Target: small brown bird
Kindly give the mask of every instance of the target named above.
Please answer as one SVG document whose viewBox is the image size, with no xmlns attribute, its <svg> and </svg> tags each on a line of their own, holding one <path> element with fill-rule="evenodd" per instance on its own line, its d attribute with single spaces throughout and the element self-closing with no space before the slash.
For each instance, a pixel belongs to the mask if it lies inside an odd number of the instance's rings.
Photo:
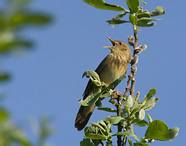
<svg viewBox="0 0 186 146">
<path fill-rule="evenodd" d="M 103 61 L 100 64 L 95 71 L 99 76 L 101 81 L 105 82 L 105 83 L 109 84 L 116 80 L 117 79 L 122 75 L 126 74 L 128 65 L 131 59 L 131 51 L 128 45 L 122 41 L 115 41 L 108 37 L 108 38 L 111 42 L 113 46 L 108 46 L 103 48 L 109 48 L 111 51 L 111 53 L 105 57 Z M 75 122 L 75 126 L 78 130 L 82 130 L 86 125 L 95 108 L 95 104 L 94 104 L 90 106 L 81 106 L 76 117 Z M 91 92 L 92 91 L 98 87 L 94 85 L 90 79 L 89 81 L 83 95 L 84 96 L 83 99 L 87 99 L 86 98 Z"/>
</svg>

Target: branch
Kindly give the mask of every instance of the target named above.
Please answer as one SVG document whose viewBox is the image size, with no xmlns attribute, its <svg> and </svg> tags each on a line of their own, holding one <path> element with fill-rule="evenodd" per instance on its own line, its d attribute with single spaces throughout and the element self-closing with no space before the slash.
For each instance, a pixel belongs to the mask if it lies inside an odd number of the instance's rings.
<svg viewBox="0 0 186 146">
<path fill-rule="evenodd" d="M 131 62 L 131 77 L 132 75 L 131 79 L 132 77 L 131 82 L 130 95 L 133 96 L 134 95 L 134 91 L 135 81 L 136 83 L 135 78 L 135 74 L 137 70 L 136 63 L 138 62 L 138 58 L 137 53 L 135 50 L 137 47 L 137 45 L 139 41 L 137 33 L 134 33 L 135 40 L 133 44 L 133 58 Z"/>
<path fill-rule="evenodd" d="M 121 109 L 122 109 L 120 101 L 120 97 L 118 94 L 117 101 L 117 116 L 121 116 Z M 117 143 L 118 145 L 116 146 L 121 146 L 122 142 L 121 140 L 121 136 L 119 134 L 117 137 Z M 122 130 L 122 126 L 119 122 L 118 124 L 118 132 L 121 132 Z"/>
<path fill-rule="evenodd" d="M 117 108 L 121 115 L 121 110 L 118 109 L 122 109 L 123 106 L 125 101 L 126 101 L 127 95 L 129 92 L 130 90 L 130 94 L 133 98 L 134 94 L 135 89 L 134 91 L 134 89 L 136 80 L 135 82 L 135 74 L 137 70 L 137 69 L 136 65 L 138 61 L 138 57 L 137 54 L 143 52 L 147 47 L 148 46 L 144 45 L 137 47 L 139 41 L 137 33 L 135 31 L 134 35 L 135 41 L 132 36 L 129 36 L 128 41 L 131 46 L 133 46 L 133 57 L 130 63 L 131 65 L 131 73 L 128 77 L 127 85 L 125 89 L 125 91 L 122 102 L 121 103 L 120 105 L 118 101 L 118 105 L 119 107 Z M 123 146 L 126 146 L 127 138 L 128 137 L 124 137 L 123 142 Z M 137 95 L 136 100 L 138 100 L 137 98 L 139 98 L 139 93 L 138 91 Z M 118 143 L 122 139 L 119 136 L 118 138 L 120 138 L 120 139 L 118 139 Z M 118 124 L 118 132 L 120 132 L 119 126 Z M 120 145 L 118 144 L 118 146 L 122 146 Z M 131 83 L 131 88 L 130 86 Z M 119 96 L 118 99 L 119 101 Z"/>
<path fill-rule="evenodd" d="M 100 143 L 102 146 L 106 146 L 105 145 L 100 139 Z"/>
<path fill-rule="evenodd" d="M 133 57 L 130 64 L 131 64 L 131 73 L 128 77 L 127 86 L 125 89 L 124 97 L 121 103 L 121 109 L 126 99 L 128 93 L 130 90 L 130 95 L 133 96 L 134 96 L 134 93 L 135 89 L 134 91 L 135 81 L 136 83 L 135 78 L 135 74 L 137 70 L 137 69 L 136 65 L 138 61 L 138 57 L 137 54 L 143 52 L 147 47 L 148 46 L 144 45 L 137 47 L 137 45 L 139 41 L 137 33 L 136 32 L 134 33 L 135 41 L 132 36 L 129 36 L 128 41 L 128 42 L 132 47 L 133 45 Z M 130 85 L 131 83 L 131 87 L 130 89 Z"/>
</svg>

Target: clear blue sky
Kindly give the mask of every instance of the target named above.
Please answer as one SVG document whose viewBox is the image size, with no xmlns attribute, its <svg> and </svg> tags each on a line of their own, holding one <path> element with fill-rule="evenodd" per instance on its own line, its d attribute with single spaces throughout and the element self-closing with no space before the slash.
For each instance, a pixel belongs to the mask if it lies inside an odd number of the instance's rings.
<svg viewBox="0 0 186 146">
<path fill-rule="evenodd" d="M 132 27 L 130 24 L 120 25 L 114 28 L 105 22 L 119 13 L 111 11 L 97 9 L 86 4 L 81 0 L 68 1 L 52 0 L 54 1 L 38 0 L 32 3 L 32 8 L 46 12 L 54 16 L 54 22 L 50 25 L 41 29 L 32 29 L 24 34 L 36 41 L 35 50 L 26 53 L 22 56 L 17 56 L 13 55 L 3 61 L 3 68 L 12 73 L 12 80 L 1 88 L 6 98 L 4 105 L 12 112 L 12 119 L 28 131 L 29 136 L 33 137 L 28 127 L 28 118 L 33 117 L 39 118 L 42 114 L 54 117 L 52 124 L 56 132 L 48 141 L 58 146 L 78 146 L 83 137 L 83 132 L 77 131 L 74 127 L 74 123 L 75 117 L 79 108 L 78 100 L 82 98 L 82 94 L 87 83 L 87 79 L 82 79 L 81 77 L 84 71 L 90 69 L 94 70 L 105 56 L 110 53 L 108 49 L 102 47 L 111 45 L 106 36 L 110 36 L 113 39 L 127 41 L 128 36 L 132 34 Z M 164 20 L 158 22 L 154 27 L 148 28 L 142 28 L 139 34 L 139 45 L 146 44 L 148 47 L 146 51 L 139 55 L 140 59 L 137 65 L 138 69 L 136 76 L 136 82 L 135 91 L 140 91 L 141 99 L 146 95 L 149 89 L 156 88 L 158 93 L 155 95 L 161 99 L 156 105 L 153 110 L 146 112 L 151 115 L 154 120 L 157 119 L 164 121 L 170 128 L 175 127 L 180 127 L 179 135 L 171 142 L 154 142 L 152 146 L 182 146 L 185 144 L 186 128 L 185 120 L 186 102 L 186 81 L 185 77 L 186 71 L 186 65 L 185 61 L 186 51 L 185 45 L 186 37 L 186 28 L 185 11 L 186 2 L 181 0 L 175 1 L 171 1 L 159 0 L 153 1 L 147 0 L 148 5 L 144 7 L 149 10 L 153 10 L 158 6 L 164 6 L 166 14 L 158 17 Z M 90 120 L 92 123 L 103 119 L 107 116 L 104 112 L 96 110 Z M 108 2 L 123 5 L 123 0 L 109 0 Z M 126 84 L 126 80 L 116 89 L 123 91 Z M 138 135 L 143 136 L 144 128 L 136 130 Z M 103 104 L 107 104 L 105 100 Z"/>
</svg>

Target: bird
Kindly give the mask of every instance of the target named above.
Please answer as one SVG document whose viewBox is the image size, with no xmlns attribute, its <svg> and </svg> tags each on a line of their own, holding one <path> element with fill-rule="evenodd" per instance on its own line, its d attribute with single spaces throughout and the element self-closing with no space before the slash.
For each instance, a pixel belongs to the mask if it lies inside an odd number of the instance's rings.
<svg viewBox="0 0 186 146">
<path fill-rule="evenodd" d="M 106 83 L 108 85 L 117 79 L 122 75 L 126 74 L 128 65 L 130 63 L 131 59 L 131 51 L 128 45 L 122 41 L 120 41 L 114 40 L 107 36 L 108 40 L 109 39 L 113 46 L 107 46 L 103 47 L 106 48 L 110 49 L 111 53 L 106 56 L 99 65 L 95 71 L 99 76 L 101 81 Z M 85 106 L 81 105 L 77 114 L 75 121 L 75 128 L 80 131 L 85 127 L 89 120 L 95 108 L 95 104 L 94 104 L 90 106 Z M 94 90 L 97 88 L 100 88 L 93 84 L 91 80 L 90 79 L 87 85 L 83 94 L 83 100 L 85 100 L 88 95 Z"/>
</svg>

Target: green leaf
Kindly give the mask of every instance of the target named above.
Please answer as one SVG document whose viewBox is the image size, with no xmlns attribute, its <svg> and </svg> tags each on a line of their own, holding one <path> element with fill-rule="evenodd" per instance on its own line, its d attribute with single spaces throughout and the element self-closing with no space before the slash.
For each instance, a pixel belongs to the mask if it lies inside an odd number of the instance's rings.
<svg viewBox="0 0 186 146">
<path fill-rule="evenodd" d="M 121 75 L 120 77 L 110 84 L 107 88 L 107 90 L 114 89 L 125 77 L 126 79 L 126 75 Z"/>
<path fill-rule="evenodd" d="M 6 109 L 1 108 L 0 111 L 0 122 L 1 122 L 5 121 L 8 117 L 9 116 L 8 111 L 4 110 Z"/>
<path fill-rule="evenodd" d="M 85 71 L 82 77 L 82 79 L 85 75 L 88 79 L 89 77 L 93 84 L 95 84 L 97 86 L 103 86 L 106 84 L 103 82 L 101 82 L 99 76 L 95 71 L 91 70 L 86 70 L 88 71 Z"/>
<path fill-rule="evenodd" d="M 89 123 L 94 126 L 99 128 L 101 130 L 105 132 L 106 132 L 106 129 L 103 128 L 107 128 L 106 127 L 102 128 L 104 127 L 101 125 L 100 126 L 101 121 L 96 122 L 98 123 L 91 123 L 93 122 Z"/>
<path fill-rule="evenodd" d="M 128 106 L 129 105 L 125 105 L 123 111 L 123 113 L 128 113 L 126 114 L 131 115 L 131 112 Z"/>
<path fill-rule="evenodd" d="M 140 120 L 135 120 L 132 122 L 136 125 L 140 126 L 141 127 L 148 126 L 150 124 L 146 121 L 144 120 L 138 121 Z"/>
<path fill-rule="evenodd" d="M 100 144 L 100 140 L 92 140 L 92 141 L 94 145 L 94 146 L 98 146 Z M 86 146 L 88 146 L 87 144 Z"/>
<path fill-rule="evenodd" d="M 80 104 L 84 106 L 89 106 L 95 104 L 96 102 L 99 98 L 101 94 L 101 89 L 98 89 L 94 90 L 87 96 L 85 100 L 80 100 L 79 103 Z"/>
<path fill-rule="evenodd" d="M 120 122 L 124 122 L 126 120 L 122 117 L 116 116 L 108 116 L 110 117 L 106 117 L 105 120 L 105 121 L 110 123 L 111 124 L 115 124 L 113 125 L 120 123 Z"/>
<path fill-rule="evenodd" d="M 96 133 L 96 131 L 97 127 L 93 126 L 91 123 L 88 127 L 85 127 L 84 131 L 85 135 L 89 134 L 90 133 Z"/>
<path fill-rule="evenodd" d="M 30 13 L 24 12 L 20 11 L 22 12 L 18 12 L 13 15 L 10 19 L 9 25 L 12 27 L 15 27 L 17 25 L 41 25 L 46 24 L 52 21 L 52 17 L 48 15 L 40 13 Z"/>
<path fill-rule="evenodd" d="M 151 139 L 162 140 L 169 140 L 165 138 L 165 134 L 166 134 L 168 130 L 168 126 L 162 121 L 158 120 L 155 120 L 151 123 L 150 124 L 147 130 L 146 129 L 145 137 L 146 139 L 153 138 Z"/>
<path fill-rule="evenodd" d="M 134 146 L 132 140 L 128 139 L 128 143 L 129 141 L 130 146 Z"/>
<path fill-rule="evenodd" d="M 117 102 L 111 98 L 109 101 L 109 102 L 115 106 L 117 109 Z"/>
<path fill-rule="evenodd" d="M 141 12 L 143 13 L 138 13 L 137 16 L 138 19 L 146 17 L 144 18 L 150 18 L 151 17 L 149 13 L 150 12 Z"/>
<path fill-rule="evenodd" d="M 100 108 L 99 106 L 98 110 L 100 110 L 110 112 L 118 112 L 114 109 L 110 108 Z"/>
<path fill-rule="evenodd" d="M 163 7 L 159 6 L 153 11 L 151 12 L 150 13 L 151 16 L 156 16 L 165 14 L 165 11 Z"/>
<path fill-rule="evenodd" d="M 113 91 L 111 88 L 110 90 L 100 96 L 101 98 L 105 98 L 113 96 L 117 93 L 117 91 Z"/>
<path fill-rule="evenodd" d="M 111 139 L 107 139 L 106 144 L 106 146 L 116 146 L 112 144 L 112 139 L 110 138 Z"/>
<path fill-rule="evenodd" d="M 142 1 L 139 2 L 145 5 L 148 4 L 146 2 Z"/>
<path fill-rule="evenodd" d="M 0 82 L 4 82 L 9 80 L 10 79 L 10 75 L 6 73 L 0 73 Z"/>
<path fill-rule="evenodd" d="M 93 146 L 93 143 L 89 140 L 91 139 L 85 139 L 85 138 L 80 142 L 80 146 Z"/>
<path fill-rule="evenodd" d="M 151 19 L 151 16 L 155 16 L 157 12 L 158 14 L 161 8 L 160 9 L 156 9 L 158 10 L 151 12 L 146 11 L 148 10 L 139 9 L 136 16 L 138 17 L 137 25 L 143 27 L 148 27 L 153 26 L 157 23 L 151 21 L 157 21 L 162 19 Z"/>
<path fill-rule="evenodd" d="M 119 14 L 112 19 L 116 20 L 119 20 L 128 13 L 126 12 L 124 12 Z"/>
<path fill-rule="evenodd" d="M 170 128 L 166 134 L 165 137 L 170 138 L 168 139 L 172 139 L 175 138 L 178 134 L 180 128 L 178 127 L 173 127 L 175 128 Z"/>
<path fill-rule="evenodd" d="M 131 12 L 132 13 L 136 13 L 138 10 L 140 4 L 139 0 L 126 0 L 127 5 Z"/>
<path fill-rule="evenodd" d="M 93 77 L 94 80 L 96 80 L 100 81 L 99 75 L 94 71 L 92 70 L 88 70 L 86 71 L 85 71 L 82 77 L 82 79 L 85 75 L 87 78 Z"/>
<path fill-rule="evenodd" d="M 102 121 L 98 121 L 98 124 L 102 126 L 104 128 L 103 132 L 106 128 L 107 130 L 107 126 L 105 121 L 101 120 Z"/>
<path fill-rule="evenodd" d="M 140 121 L 144 119 L 145 117 L 145 110 L 143 109 L 142 108 L 139 112 L 138 118 Z"/>
<path fill-rule="evenodd" d="M 153 121 L 150 115 L 148 114 L 146 114 L 147 117 L 150 124 L 152 121 Z"/>
<path fill-rule="evenodd" d="M 102 108 L 100 107 L 104 107 L 103 106 L 101 102 L 101 99 L 99 98 L 96 102 L 96 106 Z"/>
<path fill-rule="evenodd" d="M 87 134 L 86 137 L 86 138 L 91 139 L 97 140 L 96 139 L 102 140 L 106 140 L 107 138 L 107 137 L 103 135 L 90 133 L 91 134 Z"/>
<path fill-rule="evenodd" d="M 42 137 L 40 138 L 44 140 L 45 138 L 45 140 L 51 135 L 54 133 L 54 130 L 49 126 L 50 122 L 49 124 L 50 121 L 51 120 L 46 117 L 41 117 L 39 128 L 40 127 L 39 131 L 40 129 L 40 134 L 39 132 L 40 135 L 38 136 Z"/>
<path fill-rule="evenodd" d="M 118 24 L 129 23 L 129 21 L 121 20 L 112 19 L 112 20 L 105 21 L 108 22 L 106 23 L 117 25 Z"/>
<path fill-rule="evenodd" d="M 117 16 L 110 20 L 106 21 L 107 23 L 117 25 L 118 24 L 127 23 L 130 21 L 120 20 L 120 19 L 128 13 L 126 12 L 122 13 L 121 13 L 117 15 Z"/>
<path fill-rule="evenodd" d="M 141 108 L 137 108 L 133 110 L 130 111 L 132 111 L 130 115 L 131 119 L 135 113 L 136 114 L 139 110 Z"/>
<path fill-rule="evenodd" d="M 157 23 L 156 22 L 148 23 L 152 21 L 157 21 L 162 19 L 158 19 L 144 18 L 146 17 L 139 19 L 137 21 L 137 25 L 143 27 L 148 27 L 153 26 Z"/>
<path fill-rule="evenodd" d="M 99 87 L 103 85 L 102 82 L 101 82 L 97 80 L 94 80 L 91 76 L 90 79 L 92 82 L 94 84 Z"/>
<path fill-rule="evenodd" d="M 131 110 L 132 112 L 137 109 L 137 110 L 143 105 L 139 104 L 135 103 L 137 104 L 134 104 L 131 108 Z"/>
<path fill-rule="evenodd" d="M 84 132 L 87 138 L 96 139 L 107 139 L 105 138 L 109 139 L 111 137 L 107 135 L 112 135 L 110 134 L 111 128 L 110 130 L 111 124 L 106 123 L 105 121 L 101 120 L 102 121 L 98 121 L 97 123 L 90 123 L 90 125 L 89 126 L 85 128 Z M 93 143 L 97 145 L 98 144 L 96 140 L 95 142 L 93 139 Z M 99 135 L 94 135 L 97 134 Z M 104 137 L 107 136 L 109 137 Z M 101 134 L 101 138 L 100 136 Z M 97 137 L 98 136 L 100 137 Z"/>
<path fill-rule="evenodd" d="M 155 97 L 151 99 L 146 102 L 143 108 L 144 110 L 148 110 L 152 109 L 159 100 L 160 99 Z"/>
<path fill-rule="evenodd" d="M 116 11 L 124 11 L 126 10 L 122 7 L 117 5 L 106 3 L 102 0 L 83 0 L 84 2 L 90 5 L 99 9 L 111 10 Z"/>
<path fill-rule="evenodd" d="M 156 89 L 150 89 L 146 97 L 147 101 L 148 100 L 156 94 Z"/>
<path fill-rule="evenodd" d="M 129 108 L 133 106 L 134 102 L 134 99 L 131 95 L 127 98 L 126 103 L 126 104 Z"/>
<path fill-rule="evenodd" d="M 139 142 L 141 143 L 134 143 L 134 146 L 151 146 L 145 143 Z"/>
<path fill-rule="evenodd" d="M 17 41 L 13 41 L 5 43 L 0 43 L 0 53 L 9 53 L 11 51 L 21 49 L 29 48 L 33 46 L 33 43 L 29 41 L 23 40 L 15 40 Z"/>
<path fill-rule="evenodd" d="M 151 123 L 150 124 L 145 134 L 145 138 L 148 139 L 153 139 L 162 141 L 169 140 L 177 136 L 179 131 L 179 128 L 177 127 L 170 129 L 168 129 L 168 127 L 163 121 L 157 120 L 155 120 Z"/>
<path fill-rule="evenodd" d="M 28 140 L 26 139 L 23 131 L 19 129 L 10 129 L 8 130 L 12 130 L 7 133 L 8 135 L 8 137 L 7 137 L 10 141 L 19 143 L 20 144 L 24 146 L 30 146 L 30 144 Z"/>
<path fill-rule="evenodd" d="M 138 24 L 137 23 L 137 19 L 138 21 L 137 16 L 135 16 L 131 14 L 130 13 L 130 18 L 129 16 L 130 22 L 134 25 Z"/>
<path fill-rule="evenodd" d="M 112 135 L 113 136 L 121 136 L 125 135 L 134 137 L 136 140 L 137 141 L 139 141 L 139 139 L 134 133 L 128 132 L 118 132 Z"/>
<path fill-rule="evenodd" d="M 136 31 L 142 31 L 138 28 L 136 28 Z"/>
</svg>

